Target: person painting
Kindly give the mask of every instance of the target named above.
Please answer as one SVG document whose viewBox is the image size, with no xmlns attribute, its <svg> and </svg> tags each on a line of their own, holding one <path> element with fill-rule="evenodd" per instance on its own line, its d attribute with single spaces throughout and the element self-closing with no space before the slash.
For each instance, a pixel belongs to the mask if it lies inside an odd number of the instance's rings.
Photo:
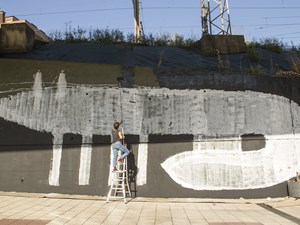
<svg viewBox="0 0 300 225">
<path fill-rule="evenodd" d="M 113 159 L 113 171 L 117 171 L 116 165 L 117 163 L 118 150 L 121 150 L 123 154 L 121 156 L 118 161 L 122 162 L 124 158 L 125 158 L 129 155 L 130 151 L 122 144 L 122 142 L 124 139 L 124 137 L 121 131 L 119 131 L 120 124 L 119 122 L 115 122 L 113 125 L 112 136 L 111 134 L 112 140 Z"/>
</svg>

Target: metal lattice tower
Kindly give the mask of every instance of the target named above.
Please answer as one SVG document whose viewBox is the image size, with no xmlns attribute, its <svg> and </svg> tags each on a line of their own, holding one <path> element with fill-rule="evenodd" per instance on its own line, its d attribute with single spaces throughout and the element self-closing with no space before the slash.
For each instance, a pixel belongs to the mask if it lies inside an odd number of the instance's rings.
<svg viewBox="0 0 300 225">
<path fill-rule="evenodd" d="M 231 25 L 229 12 L 228 1 L 229 0 L 201 0 L 201 8 L 202 30 L 202 34 L 204 35 L 208 34 L 213 35 L 232 35 Z"/>
<path fill-rule="evenodd" d="M 136 41 L 138 41 L 144 36 L 144 32 L 142 23 L 140 19 L 140 1 L 138 0 L 132 0 L 133 4 L 134 12 L 134 37 Z"/>
</svg>

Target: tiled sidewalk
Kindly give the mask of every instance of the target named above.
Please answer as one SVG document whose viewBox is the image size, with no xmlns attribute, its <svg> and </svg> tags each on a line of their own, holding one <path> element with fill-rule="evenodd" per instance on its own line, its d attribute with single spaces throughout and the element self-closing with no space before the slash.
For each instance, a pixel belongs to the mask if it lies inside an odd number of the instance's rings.
<svg viewBox="0 0 300 225">
<path fill-rule="evenodd" d="M 35 196 L 27 197 L 3 195 L 0 195 L 0 225 L 8 224 L 15 225 L 22 225 L 24 224 L 37 225 L 49 224 L 54 225 L 66 224 L 70 225 L 75 224 L 84 224 L 88 225 L 101 224 L 113 225 L 117 224 L 124 225 L 168 224 L 181 225 L 195 224 L 196 225 L 223 225 L 227 224 L 236 225 L 276 225 L 280 224 L 285 225 L 300 224 L 300 200 L 293 199 L 289 199 L 279 202 L 274 202 L 268 206 L 262 203 L 258 204 L 253 201 L 218 201 L 214 200 L 205 202 L 187 201 L 183 202 L 169 201 L 165 199 L 134 199 L 125 205 L 122 200 L 106 203 L 102 198 L 79 198 L 75 199 L 69 198 L 46 198 Z M 267 209 L 275 209 L 275 211 Z"/>
</svg>

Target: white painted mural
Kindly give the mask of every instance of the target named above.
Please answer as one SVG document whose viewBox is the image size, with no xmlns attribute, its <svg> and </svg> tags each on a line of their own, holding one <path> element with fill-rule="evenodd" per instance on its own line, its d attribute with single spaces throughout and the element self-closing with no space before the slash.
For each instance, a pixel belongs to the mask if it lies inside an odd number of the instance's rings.
<svg viewBox="0 0 300 225">
<path fill-rule="evenodd" d="M 278 184 L 289 179 L 295 175 L 295 171 L 299 171 L 300 141 L 300 135 L 293 134 L 289 135 L 282 135 L 266 136 L 266 146 L 262 149 L 254 151 L 249 151 L 243 152 L 241 148 L 231 149 L 216 149 L 212 148 L 198 149 L 183 152 L 169 158 L 164 162 L 161 165 L 174 181 L 186 188 L 197 190 L 218 190 L 251 189 L 262 188 Z"/>
<path fill-rule="evenodd" d="M 82 135 L 82 142 L 79 173 L 79 185 L 89 185 L 92 151 L 92 135 L 110 135 L 113 122 L 122 120 L 127 134 L 140 135 L 142 142 L 139 146 L 138 161 L 139 172 L 137 176 L 137 185 L 147 184 L 148 134 L 168 134 L 173 135 L 190 134 L 194 136 L 194 149 L 182 149 L 182 153 L 172 156 L 161 164 L 164 169 L 174 181 L 186 188 L 202 190 L 245 189 L 266 187 L 274 185 L 287 180 L 295 175 L 300 166 L 300 143 L 299 139 L 300 127 L 300 105 L 282 96 L 250 91 L 192 90 L 171 90 L 164 88 L 124 88 L 90 85 L 75 85 L 67 84 L 65 73 L 61 73 L 56 87 L 42 87 L 42 75 L 39 71 L 35 76 L 35 80 L 32 90 L 25 91 L 0 99 L 0 116 L 6 120 L 14 122 L 40 132 L 48 132 L 53 134 L 53 157 L 49 177 L 49 185 L 59 186 L 60 164 L 62 154 L 63 134 L 70 133 Z M 263 134 L 266 138 L 266 146 L 259 150 L 246 152 L 242 151 L 240 138 L 242 134 Z"/>
</svg>

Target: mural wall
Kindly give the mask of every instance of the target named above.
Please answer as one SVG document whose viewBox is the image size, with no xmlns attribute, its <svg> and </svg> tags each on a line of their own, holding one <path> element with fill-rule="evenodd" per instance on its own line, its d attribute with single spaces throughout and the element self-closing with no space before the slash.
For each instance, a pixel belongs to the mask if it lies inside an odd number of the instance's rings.
<svg viewBox="0 0 300 225">
<path fill-rule="evenodd" d="M 37 72 L 34 77 L 34 83 L 31 89 L 18 91 L 0 99 L 1 135 L 1 153 L 0 189 L 6 191 L 53 192 L 76 194 L 106 195 L 111 175 L 111 164 L 110 135 L 113 122 L 122 120 L 129 146 L 133 153 L 129 157 L 130 183 L 135 196 L 156 197 L 242 197 L 286 196 L 286 182 L 300 170 L 300 102 L 289 96 L 253 90 L 181 89 L 137 87 L 133 88 L 122 88 L 112 85 L 100 85 L 68 84 L 66 74 L 61 71 L 56 86 L 47 87 L 43 85 L 43 76 L 41 72 Z M 18 136 L 14 141 L 14 135 Z"/>
</svg>

